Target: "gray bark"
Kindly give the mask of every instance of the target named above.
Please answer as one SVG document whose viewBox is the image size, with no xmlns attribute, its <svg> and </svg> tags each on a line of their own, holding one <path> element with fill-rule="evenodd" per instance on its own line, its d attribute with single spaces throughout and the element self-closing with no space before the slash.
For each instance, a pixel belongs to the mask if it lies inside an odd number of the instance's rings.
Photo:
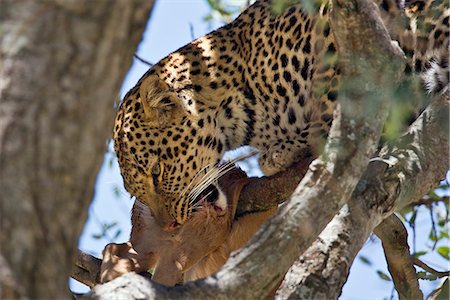
<svg viewBox="0 0 450 300">
<path fill-rule="evenodd" d="M 119 87 L 129 66 L 154 2 L 146 0 L 123 1 L 51 0 L 45 1 L 23 0 L 3 0 L 0 5 L 0 223 L 0 253 L 5 263 L 0 265 L 0 297 L 61 299 L 70 297 L 67 283 L 71 270 L 71 262 L 93 193 L 95 178 L 101 164 L 106 143 L 112 129 L 114 110 L 113 105 L 118 99 Z M 7 273 L 14 279 L 8 281 L 1 274 Z"/>
</svg>

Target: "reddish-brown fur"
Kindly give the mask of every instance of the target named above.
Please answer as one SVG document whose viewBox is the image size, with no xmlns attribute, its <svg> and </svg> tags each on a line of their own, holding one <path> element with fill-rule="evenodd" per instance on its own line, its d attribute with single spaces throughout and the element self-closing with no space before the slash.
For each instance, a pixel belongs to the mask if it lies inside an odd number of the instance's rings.
<svg viewBox="0 0 450 300">
<path fill-rule="evenodd" d="M 101 273 L 101 282 L 106 282 L 128 272 L 144 272 L 150 269 L 154 268 L 153 280 L 164 285 L 172 286 L 180 282 L 193 280 L 205 277 L 214 273 L 226 262 L 231 252 L 240 248 L 250 239 L 264 221 L 275 212 L 276 208 L 263 212 L 248 214 L 238 218 L 233 218 L 238 199 L 240 190 L 244 182 L 239 181 L 229 185 L 227 196 L 229 207 L 224 213 L 218 213 L 212 205 L 206 204 L 182 225 L 176 228 L 169 226 L 159 226 L 148 207 L 139 201 L 135 202 L 132 213 L 132 232 L 129 242 L 121 244 L 110 244 L 105 247 Z"/>
</svg>

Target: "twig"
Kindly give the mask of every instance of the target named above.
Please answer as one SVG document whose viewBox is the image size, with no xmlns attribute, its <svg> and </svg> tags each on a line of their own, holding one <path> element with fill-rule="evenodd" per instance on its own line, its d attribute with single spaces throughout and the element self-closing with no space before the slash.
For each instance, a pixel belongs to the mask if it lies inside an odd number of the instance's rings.
<svg viewBox="0 0 450 300">
<path fill-rule="evenodd" d="M 438 242 L 438 240 L 436 226 L 434 218 L 433 209 L 432 205 L 430 204 L 431 205 L 427 205 L 427 207 L 429 210 L 431 222 L 431 231 L 433 235 L 434 241 L 432 248 L 433 252 L 434 251 L 436 246 Z"/>
<path fill-rule="evenodd" d="M 154 64 L 140 57 L 135 53 L 133 56 L 138 60 L 147 65 L 150 67 L 152 67 Z"/>
<path fill-rule="evenodd" d="M 91 215 L 95 221 L 99 226 L 100 227 L 102 232 L 99 236 L 104 238 L 109 242 L 111 243 L 114 242 L 113 238 L 110 237 L 105 227 L 106 224 L 101 221 L 99 217 L 98 217 L 93 209 L 92 208 L 91 213 L 90 211 Z"/>
<path fill-rule="evenodd" d="M 424 270 L 438 277 L 439 278 L 450 276 L 450 271 L 438 271 L 433 268 L 429 266 L 425 263 L 416 257 L 412 256 L 411 255 L 411 259 L 414 265 L 418 266 Z"/>
<path fill-rule="evenodd" d="M 408 222 L 408 224 L 410 227 L 412 231 L 413 235 L 413 240 L 412 244 L 413 252 L 416 253 L 416 232 L 415 221 L 417 217 L 417 212 L 418 214 L 417 208 L 414 208 L 413 211 L 413 215 Z M 411 221 L 412 220 L 414 221 Z"/>
<path fill-rule="evenodd" d="M 374 233 L 381 239 L 389 271 L 393 280 L 395 288 L 399 295 L 399 299 L 423 299 L 423 295 L 419 287 L 417 276 L 410 257 L 410 250 L 407 241 L 407 231 L 401 221 L 394 213 L 374 229 Z"/>
<path fill-rule="evenodd" d="M 80 282 L 92 288 L 99 283 L 100 273 L 101 260 L 95 257 L 78 250 L 73 260 L 74 267 L 72 271 L 71 277 Z"/>
<path fill-rule="evenodd" d="M 190 35 L 192 40 L 196 39 L 195 38 L 194 30 L 194 26 L 193 26 L 192 22 L 189 22 Z"/>
<path fill-rule="evenodd" d="M 430 197 L 427 195 L 426 195 L 417 201 L 413 202 L 408 206 L 413 207 L 420 205 L 429 205 L 440 202 L 448 203 L 450 199 L 450 197 L 446 196 L 438 198 L 434 198 Z"/>
<path fill-rule="evenodd" d="M 394 285 L 391 290 L 390 298 L 388 299 L 393 300 L 394 299 L 395 291 L 396 291 L 395 286 L 396 285 Z"/>
</svg>

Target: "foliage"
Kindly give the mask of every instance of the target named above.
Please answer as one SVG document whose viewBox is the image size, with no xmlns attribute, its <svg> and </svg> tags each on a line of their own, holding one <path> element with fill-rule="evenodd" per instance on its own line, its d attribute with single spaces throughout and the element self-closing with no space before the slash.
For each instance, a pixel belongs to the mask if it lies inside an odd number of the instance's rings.
<svg viewBox="0 0 450 300">
<path fill-rule="evenodd" d="M 204 20 L 208 22 L 215 20 L 225 24 L 230 22 L 241 12 L 247 7 L 252 4 L 256 0 L 236 0 L 232 1 L 214 0 L 206 0 L 211 9 L 210 13 L 204 17 Z M 315 11 L 321 2 L 321 0 L 273 0 L 272 3 L 272 10 L 275 15 L 279 15 L 289 6 L 296 3 L 302 3 L 307 13 Z"/>
<path fill-rule="evenodd" d="M 122 231 L 120 228 L 117 228 L 117 222 L 114 222 L 110 223 L 102 223 L 100 224 L 101 228 L 101 232 L 99 233 L 94 234 L 91 236 L 95 239 L 105 239 L 109 242 L 115 242 L 117 238 L 118 238 Z M 112 234 L 110 233 L 113 232 Z"/>
<path fill-rule="evenodd" d="M 205 21 L 210 23 L 213 21 L 218 21 L 224 24 L 231 22 L 237 15 L 254 2 L 254 0 L 237 0 L 233 1 L 213 0 L 206 0 L 212 11 L 204 17 Z"/>
</svg>

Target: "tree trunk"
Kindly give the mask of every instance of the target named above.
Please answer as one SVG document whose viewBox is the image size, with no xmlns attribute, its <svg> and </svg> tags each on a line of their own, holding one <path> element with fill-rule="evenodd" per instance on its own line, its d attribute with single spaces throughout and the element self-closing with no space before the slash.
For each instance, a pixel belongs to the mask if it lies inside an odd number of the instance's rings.
<svg viewBox="0 0 450 300">
<path fill-rule="evenodd" d="M 93 186 L 103 158 L 106 142 L 110 135 L 114 112 L 113 104 L 118 98 L 120 84 L 131 63 L 133 53 L 140 40 L 154 2 L 146 0 L 122 1 L 88 1 L 70 0 L 26 1 L 2 0 L 0 10 L 0 235 L 0 298 L 30 298 L 61 299 L 69 297 L 67 283 L 71 270 L 71 259 L 87 215 L 88 207 L 93 195 Z"/>
</svg>

